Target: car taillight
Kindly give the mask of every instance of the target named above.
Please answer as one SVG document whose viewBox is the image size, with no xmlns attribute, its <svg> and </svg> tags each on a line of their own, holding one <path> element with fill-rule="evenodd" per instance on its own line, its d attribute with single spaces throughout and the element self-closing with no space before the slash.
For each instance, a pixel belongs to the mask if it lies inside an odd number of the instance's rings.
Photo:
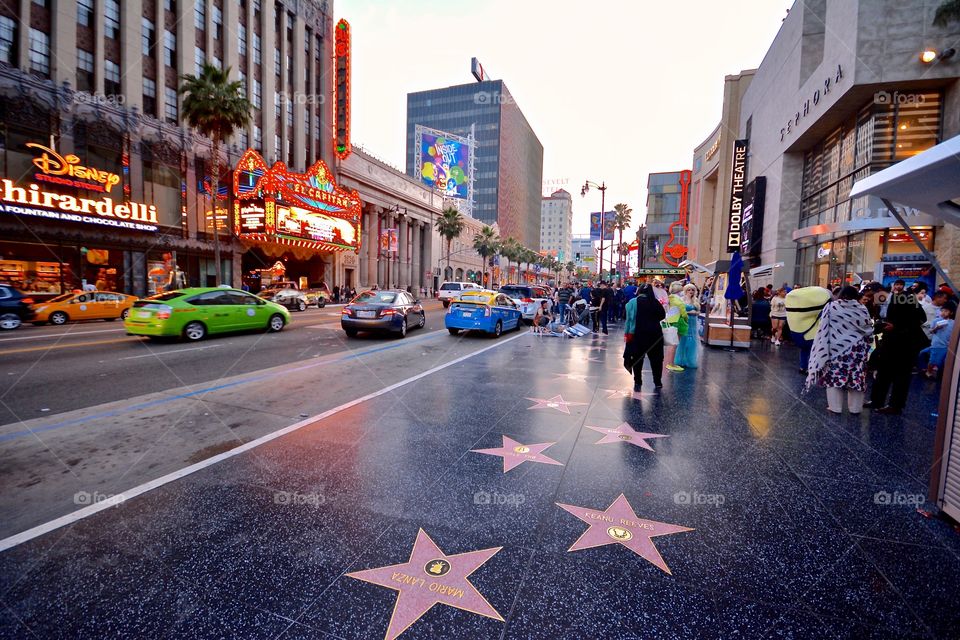
<svg viewBox="0 0 960 640">
<path fill-rule="evenodd" d="M 344 307 L 341 311 L 342 315 L 346 315 L 348 316 L 352 315 L 352 309 L 348 307 Z"/>
<path fill-rule="evenodd" d="M 526 303 L 530 303 L 534 301 L 532 300 L 534 299 L 525 297 L 521 299 L 521 302 Z"/>
<path fill-rule="evenodd" d="M 35 303 L 35 301 L 31 298 L 23 298 L 22 301 L 22 303 L 30 305 Z"/>
<path fill-rule="evenodd" d="M 398 312 L 396 310 L 391 308 L 386 308 L 388 309 L 383 309 L 381 312 L 381 316 L 392 315 L 393 315 Z"/>
<path fill-rule="evenodd" d="M 158 309 L 156 316 L 157 319 L 170 319 L 171 315 L 173 309 L 168 306 L 163 306 Z"/>
</svg>

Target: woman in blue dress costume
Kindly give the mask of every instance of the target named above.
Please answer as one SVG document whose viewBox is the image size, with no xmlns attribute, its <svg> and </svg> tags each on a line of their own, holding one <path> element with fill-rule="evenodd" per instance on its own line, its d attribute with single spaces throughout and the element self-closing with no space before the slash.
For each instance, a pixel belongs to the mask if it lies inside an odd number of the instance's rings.
<svg viewBox="0 0 960 640">
<path fill-rule="evenodd" d="M 684 368 L 697 368 L 698 364 L 699 348 L 697 331 L 689 330 L 686 335 L 680 337 L 679 344 L 675 357 L 675 364 Z M 700 310 L 698 298 L 698 290 L 694 284 L 686 284 L 683 289 L 681 297 L 686 307 L 687 314 L 691 318 L 688 324 L 692 327 L 697 327 L 697 316 Z"/>
</svg>

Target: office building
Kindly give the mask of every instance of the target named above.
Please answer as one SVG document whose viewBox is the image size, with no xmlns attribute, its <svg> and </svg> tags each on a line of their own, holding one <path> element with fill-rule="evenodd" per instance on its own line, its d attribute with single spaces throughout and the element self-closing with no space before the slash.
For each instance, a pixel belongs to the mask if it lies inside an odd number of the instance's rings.
<svg viewBox="0 0 960 640">
<path fill-rule="evenodd" d="M 407 94 L 407 143 L 406 170 L 409 175 L 415 175 L 415 127 L 421 125 L 464 137 L 475 136 L 475 164 L 473 217 L 487 224 L 498 223 L 501 237 L 513 237 L 530 248 L 538 251 L 540 238 L 540 209 L 543 155 L 542 145 L 502 80 L 488 80 Z"/>
<path fill-rule="evenodd" d="M 540 252 L 552 256 L 565 263 L 572 259 L 572 226 L 573 222 L 572 197 L 567 191 L 560 189 L 541 199 Z"/>
<path fill-rule="evenodd" d="M 642 267 L 646 269 L 675 269 L 687 256 L 689 196 L 692 173 L 688 170 L 648 174 L 646 212 L 645 223 L 645 245 L 641 248 Z"/>
</svg>

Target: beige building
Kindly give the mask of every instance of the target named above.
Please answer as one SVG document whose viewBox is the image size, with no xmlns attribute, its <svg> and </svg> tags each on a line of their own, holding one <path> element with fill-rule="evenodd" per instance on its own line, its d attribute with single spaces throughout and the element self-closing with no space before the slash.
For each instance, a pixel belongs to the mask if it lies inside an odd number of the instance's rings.
<svg viewBox="0 0 960 640">
<path fill-rule="evenodd" d="M 321 158 L 333 167 L 330 133 L 332 77 L 332 3 L 318 0 L 208 0 L 194 3 L 170 0 L 23 0 L 0 3 L 0 123 L 3 133 L 2 174 L 18 188 L 37 183 L 52 191 L 78 193 L 155 207 L 155 219 L 136 228 L 91 216 L 69 216 L 33 209 L 31 214 L 0 214 L 0 279 L 48 291 L 73 288 L 103 276 L 110 288 L 140 295 L 156 291 L 160 277 L 152 276 L 176 263 L 186 273 L 188 285 L 206 285 L 214 281 L 218 267 L 212 261 L 214 220 L 209 198 L 198 187 L 209 175 L 211 155 L 209 142 L 180 124 L 179 77 L 196 73 L 203 62 L 229 67 L 255 108 L 250 126 L 226 142 L 221 158 L 221 188 L 230 186 L 232 166 L 248 146 L 261 151 L 268 164 L 278 160 L 299 173 Z M 227 232 L 233 216 L 221 215 L 222 281 L 239 286 L 242 273 L 283 260 L 288 264 L 287 275 L 336 284 L 330 277 L 343 254 L 293 252 L 279 245 L 242 243 Z M 26 144 L 39 142 L 62 156 L 76 155 L 77 164 L 120 177 L 107 191 L 81 181 L 55 182 L 35 169 L 39 150 Z"/>
<path fill-rule="evenodd" d="M 549 197 L 542 197 L 541 204 L 540 242 L 539 252 L 556 257 L 564 263 L 572 259 L 572 226 L 573 216 L 571 195 L 564 189 L 555 190 Z"/>
<path fill-rule="evenodd" d="M 777 280 L 831 286 L 863 279 L 913 278 L 930 269 L 922 253 L 883 204 L 871 198 L 850 199 L 850 188 L 858 180 L 960 134 L 960 62 L 953 49 L 960 38 L 960 24 L 934 27 L 931 20 L 941 0 L 822 0 L 796 2 L 742 95 L 736 115 L 726 101 L 720 133 L 721 147 L 714 209 L 701 203 L 696 251 L 702 262 L 729 255 L 726 248 L 731 181 L 723 175 L 733 156 L 725 141 L 747 140 L 746 183 L 766 178 L 765 206 L 761 219 L 754 218 L 747 260 L 749 266 L 784 264 Z M 960 269 L 960 234 L 921 210 L 899 211 L 948 270 Z M 705 184 L 710 173 L 704 160 L 699 171 Z M 712 147 L 712 142 L 697 148 L 696 159 Z M 928 63 L 920 59 L 924 50 L 933 52 Z"/>
</svg>

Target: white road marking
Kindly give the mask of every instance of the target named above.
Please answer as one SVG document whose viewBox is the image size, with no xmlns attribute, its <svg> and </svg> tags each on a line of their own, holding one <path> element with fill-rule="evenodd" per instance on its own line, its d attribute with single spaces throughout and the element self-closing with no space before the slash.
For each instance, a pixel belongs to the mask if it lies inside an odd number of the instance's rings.
<svg viewBox="0 0 960 640">
<path fill-rule="evenodd" d="M 96 503 L 4 539 L 0 540 L 0 552 L 4 551 L 57 529 L 63 527 L 110 508 L 132 498 L 228 459 L 360 404 L 391 392 L 399 388 L 510 342 L 528 334 L 521 333 L 509 338 L 501 338 L 494 344 L 469 354 L 460 357 L 336 407 L 273 432 L 230 450 L 115 495 L 110 499 Z"/>
<path fill-rule="evenodd" d="M 211 345 L 196 347 L 164 351 L 134 356 L 130 356 L 117 359 L 119 360 L 126 360 L 161 356 L 173 353 L 177 353 L 190 351 L 217 348 L 223 345 L 219 344 Z"/>
<path fill-rule="evenodd" d="M 78 332 L 63 332 L 32 336 L 27 336 L 7 338 L 0 338 L 0 343 L 6 342 L 28 340 L 47 339 L 104 333 L 115 332 L 125 332 L 125 329 L 104 329 L 106 330 L 101 330 Z"/>
</svg>

